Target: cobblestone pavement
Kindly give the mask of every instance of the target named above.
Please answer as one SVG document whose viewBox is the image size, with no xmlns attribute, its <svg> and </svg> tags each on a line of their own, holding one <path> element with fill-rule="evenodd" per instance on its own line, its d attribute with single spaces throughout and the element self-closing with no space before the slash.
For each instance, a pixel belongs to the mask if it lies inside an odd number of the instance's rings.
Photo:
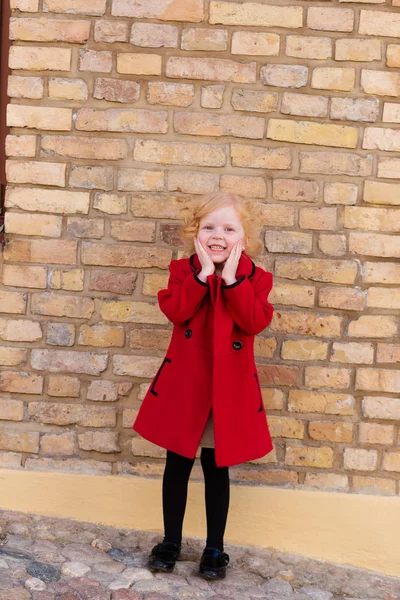
<svg viewBox="0 0 400 600">
<path fill-rule="evenodd" d="M 294 555 L 248 547 L 227 546 L 226 551 L 232 556 L 226 580 L 208 583 L 198 576 L 198 563 L 203 546 L 198 540 L 185 541 L 181 559 L 177 564 L 173 574 L 152 574 L 146 567 L 148 550 L 161 539 L 158 535 L 73 521 L 0 510 L 0 600 L 188 600 L 192 599 L 233 600 L 336 600 L 341 599 L 400 600 L 400 579 L 379 575 L 370 571 L 335 565 L 327 562 L 307 559 Z"/>
</svg>

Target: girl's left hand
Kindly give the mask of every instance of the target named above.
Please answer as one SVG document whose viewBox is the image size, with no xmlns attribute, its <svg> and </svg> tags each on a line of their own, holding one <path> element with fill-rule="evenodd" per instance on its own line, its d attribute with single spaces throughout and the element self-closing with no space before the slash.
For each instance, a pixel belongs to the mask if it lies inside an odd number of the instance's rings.
<svg viewBox="0 0 400 600">
<path fill-rule="evenodd" d="M 233 247 L 228 258 L 225 263 L 221 276 L 225 283 L 225 285 L 232 285 L 236 280 L 236 272 L 240 258 L 243 248 L 243 240 L 239 240 Z"/>
</svg>

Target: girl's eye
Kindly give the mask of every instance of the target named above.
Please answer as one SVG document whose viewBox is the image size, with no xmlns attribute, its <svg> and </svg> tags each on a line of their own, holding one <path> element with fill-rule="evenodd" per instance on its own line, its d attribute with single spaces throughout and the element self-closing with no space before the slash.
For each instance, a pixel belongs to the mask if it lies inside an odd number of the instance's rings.
<svg viewBox="0 0 400 600">
<path fill-rule="evenodd" d="M 209 225 L 208 225 L 203 228 L 205 229 L 211 229 L 213 228 Z"/>
<path fill-rule="evenodd" d="M 227 228 L 227 231 L 234 231 L 234 229 L 232 228 Z"/>
</svg>

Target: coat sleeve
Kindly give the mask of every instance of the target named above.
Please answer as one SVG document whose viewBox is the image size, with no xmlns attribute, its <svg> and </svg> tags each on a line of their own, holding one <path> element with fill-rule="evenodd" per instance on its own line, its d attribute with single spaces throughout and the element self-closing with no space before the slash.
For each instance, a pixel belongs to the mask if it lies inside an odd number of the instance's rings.
<svg viewBox="0 0 400 600">
<path fill-rule="evenodd" d="M 170 275 L 167 289 L 158 292 L 158 301 L 161 310 L 173 324 L 181 324 L 188 320 L 196 313 L 209 289 L 209 285 L 201 281 L 197 276 L 196 272 L 186 273 L 179 260 L 174 260 L 169 264 Z"/>
<path fill-rule="evenodd" d="M 271 273 L 264 271 L 254 286 L 247 277 L 243 276 L 233 284 L 229 286 L 222 286 L 227 308 L 235 324 L 249 335 L 256 335 L 265 329 L 271 322 L 274 310 L 272 305 L 268 301 L 268 296 L 273 284 L 273 278 Z"/>
</svg>

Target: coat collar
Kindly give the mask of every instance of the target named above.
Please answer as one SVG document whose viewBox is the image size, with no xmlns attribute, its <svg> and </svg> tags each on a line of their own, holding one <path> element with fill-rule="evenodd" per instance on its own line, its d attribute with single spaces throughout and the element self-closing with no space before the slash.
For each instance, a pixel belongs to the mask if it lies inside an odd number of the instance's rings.
<svg viewBox="0 0 400 600">
<path fill-rule="evenodd" d="M 249 279 L 253 277 L 255 273 L 256 267 L 254 263 L 248 255 L 243 251 L 239 260 L 238 267 L 235 275 L 239 278 L 244 275 L 248 277 Z M 192 270 L 196 272 L 201 270 L 201 264 L 196 253 L 190 256 L 190 263 Z"/>
</svg>

